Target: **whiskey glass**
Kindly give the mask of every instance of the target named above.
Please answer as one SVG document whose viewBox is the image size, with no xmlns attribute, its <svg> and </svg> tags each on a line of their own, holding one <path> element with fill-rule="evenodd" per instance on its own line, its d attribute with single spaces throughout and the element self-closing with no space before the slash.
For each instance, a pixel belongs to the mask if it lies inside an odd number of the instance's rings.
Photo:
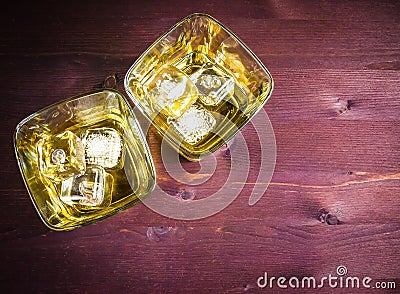
<svg viewBox="0 0 400 294">
<path fill-rule="evenodd" d="M 160 37 L 135 61 L 126 74 L 124 81 L 125 89 L 129 97 L 164 138 L 184 157 L 193 162 L 217 150 L 231 139 L 237 132 L 243 128 L 264 105 L 272 93 L 273 79 L 268 70 L 250 49 L 232 32 L 218 21 L 209 15 L 196 13 L 188 16 L 176 24 Z"/>
<path fill-rule="evenodd" d="M 53 230 L 70 230 L 110 216 L 134 204 L 141 198 L 151 193 L 155 185 L 155 175 L 154 164 L 146 140 L 127 100 L 123 95 L 113 89 L 102 89 L 67 99 L 40 110 L 21 121 L 17 126 L 14 138 L 16 156 L 22 176 L 35 208 L 45 224 Z"/>
</svg>

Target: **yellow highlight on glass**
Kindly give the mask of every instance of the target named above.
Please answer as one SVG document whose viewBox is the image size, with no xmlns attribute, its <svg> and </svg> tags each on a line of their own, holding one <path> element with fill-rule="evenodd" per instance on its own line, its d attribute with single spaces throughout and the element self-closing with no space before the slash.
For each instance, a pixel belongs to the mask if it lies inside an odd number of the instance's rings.
<svg viewBox="0 0 400 294">
<path fill-rule="evenodd" d="M 181 20 L 151 45 L 134 63 L 125 75 L 125 88 L 127 93 L 140 110 L 153 124 L 164 137 L 181 155 L 190 160 L 199 160 L 201 156 L 217 150 L 243 128 L 262 107 L 270 96 L 273 88 L 273 80 L 268 70 L 248 47 L 234 34 L 217 20 L 206 14 L 193 14 Z"/>
<path fill-rule="evenodd" d="M 15 148 L 20 170 L 32 200 L 41 218 L 48 227 L 55 230 L 70 230 L 112 215 L 134 204 L 141 198 L 151 193 L 155 185 L 155 176 L 154 165 L 145 139 L 129 104 L 121 94 L 113 90 L 104 89 L 70 98 L 36 112 L 19 123 L 15 135 Z"/>
</svg>

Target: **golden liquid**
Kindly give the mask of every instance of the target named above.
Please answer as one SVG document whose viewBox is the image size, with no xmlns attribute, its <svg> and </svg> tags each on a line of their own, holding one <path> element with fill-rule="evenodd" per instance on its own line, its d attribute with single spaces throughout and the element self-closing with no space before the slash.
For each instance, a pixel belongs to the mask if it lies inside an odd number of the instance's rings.
<svg viewBox="0 0 400 294">
<path fill-rule="evenodd" d="M 256 108 L 257 100 L 250 106 L 248 96 L 243 88 L 228 70 L 215 63 L 207 56 L 201 53 L 191 53 L 173 64 L 173 74 L 176 75 L 175 71 L 178 70 L 184 75 L 190 78 L 196 75 L 200 71 L 207 67 L 207 70 L 198 74 L 200 78 L 204 77 L 212 79 L 213 78 L 220 84 L 229 84 L 229 91 L 223 92 L 221 101 L 213 100 L 212 95 L 204 95 L 195 87 L 191 87 L 183 93 L 184 98 L 179 99 L 174 101 L 174 106 L 178 115 L 171 115 L 171 107 L 167 107 L 160 109 L 154 108 L 154 101 L 150 106 L 151 112 L 151 118 L 156 126 L 166 137 L 179 152 L 189 159 L 194 160 L 198 159 L 202 154 L 215 151 L 221 147 L 227 139 L 231 138 L 249 119 L 251 112 L 246 113 L 250 107 Z M 170 122 L 180 118 L 187 111 L 190 106 L 194 106 L 200 109 L 204 109 L 213 115 L 215 120 L 215 124 L 211 130 L 198 141 L 194 143 L 188 142 Z M 154 83 L 150 83 L 144 82 L 143 88 L 147 88 L 150 93 L 154 88 Z M 148 95 L 143 94 L 141 97 L 145 103 L 150 100 Z M 137 79 L 133 79 L 131 85 L 136 92 Z M 179 100 L 183 100 L 185 102 L 179 105 Z M 200 83 L 197 82 L 199 90 L 201 88 Z M 188 101 L 187 97 L 191 97 L 191 101 Z M 162 74 L 166 72 L 164 67 Z M 215 93 L 219 89 L 217 85 Z M 151 99 L 156 101 L 157 97 Z"/>
<path fill-rule="evenodd" d="M 253 54 L 245 46 L 220 24 L 208 16 L 199 14 L 184 19 L 152 45 L 135 63 L 128 72 L 125 81 L 125 87 L 129 95 L 160 132 L 180 154 L 190 160 L 197 160 L 204 154 L 215 151 L 232 138 L 251 118 L 264 104 L 271 92 L 273 83 L 270 75 Z M 165 77 L 178 77 L 174 80 L 165 81 Z M 178 80 L 189 81 L 184 89 L 184 84 Z M 200 125 L 196 132 L 195 128 L 196 124 Z M 186 130 L 181 126 L 187 124 Z"/>
<path fill-rule="evenodd" d="M 43 114 L 39 114 L 23 124 L 17 130 L 15 143 L 22 173 L 26 184 L 37 209 L 45 223 L 52 229 L 61 230 L 71 229 L 111 215 L 137 202 L 139 198 L 150 193 L 154 186 L 154 172 L 151 160 L 145 156 L 147 151 L 143 146 L 143 142 L 132 128 L 132 118 L 127 107 L 116 102 L 115 97 L 105 98 L 100 95 L 79 105 L 74 109 L 74 102 L 67 104 L 68 111 L 59 107 L 55 110 L 48 110 Z M 107 135 L 111 134 L 122 141 L 114 141 L 120 143 L 121 151 L 117 150 L 116 156 L 112 159 L 111 163 L 105 164 L 103 159 L 97 162 L 95 157 L 92 162 L 85 151 L 86 171 L 89 175 L 85 177 L 85 172 L 74 167 L 70 169 L 71 159 L 81 153 L 80 139 L 92 131 Z M 44 150 L 42 156 L 50 159 L 54 151 L 63 149 L 68 157 L 62 159 L 62 172 L 57 171 L 58 156 L 50 167 L 47 174 L 40 165 L 40 150 Z M 109 137 L 105 137 L 105 141 L 95 141 L 88 147 L 95 151 L 103 151 L 101 144 L 106 147 L 106 153 L 110 143 Z M 99 183 L 98 190 L 102 198 L 92 197 L 91 193 L 95 183 Z M 74 201 L 74 197 L 83 196 L 91 196 L 93 201 Z M 78 180 L 73 181 L 71 177 L 65 176 L 65 170 L 73 171 Z M 92 102 L 96 103 L 91 111 L 84 110 L 82 106 Z M 66 144 L 66 138 L 72 139 L 73 144 Z M 44 123 L 44 118 L 50 115 L 51 119 Z M 99 175 L 106 176 L 99 181 Z M 80 185 L 71 187 L 75 182 Z M 60 137 L 65 140 L 55 140 Z"/>
</svg>

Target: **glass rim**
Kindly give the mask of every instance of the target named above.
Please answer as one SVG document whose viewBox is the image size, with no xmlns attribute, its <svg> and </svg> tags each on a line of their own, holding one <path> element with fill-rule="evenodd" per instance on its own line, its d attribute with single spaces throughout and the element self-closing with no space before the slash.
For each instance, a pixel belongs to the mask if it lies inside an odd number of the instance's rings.
<svg viewBox="0 0 400 294">
<path fill-rule="evenodd" d="M 247 125 L 250 121 L 264 106 L 271 96 L 274 88 L 274 81 L 271 74 L 267 68 L 250 48 L 234 33 L 219 21 L 210 15 L 205 13 L 193 13 L 183 18 L 171 27 L 154 41 L 133 63 L 125 74 L 124 81 L 124 87 L 128 96 L 134 103 L 140 111 L 151 123 L 158 131 L 162 133 L 167 140 L 174 145 L 176 145 L 173 139 L 168 136 L 151 118 L 149 113 L 142 107 L 142 103 L 135 96 L 130 89 L 129 84 L 129 77 L 139 63 L 142 62 L 149 52 L 157 46 L 160 42 L 163 39 L 185 22 L 196 17 L 204 17 L 209 19 L 215 23 L 228 33 L 229 36 L 235 40 L 238 44 L 244 48 L 246 52 L 250 55 L 267 76 L 270 82 L 270 88 L 267 95 L 256 109 L 247 119 L 244 123 L 237 127 L 237 130 L 225 139 L 229 140 L 233 138 L 241 129 Z"/>
<path fill-rule="evenodd" d="M 118 95 L 127 106 L 127 109 L 134 120 L 137 129 L 141 137 L 140 140 L 143 147 L 147 155 L 146 157 L 149 161 L 150 165 L 149 169 L 154 177 L 154 180 L 151 186 L 149 194 L 155 189 L 157 175 L 152 155 L 145 136 L 138 120 L 127 98 L 122 93 L 115 89 L 109 88 L 99 88 L 80 94 L 63 99 L 38 110 L 20 121 L 17 125 L 14 131 L 13 141 L 14 153 L 17 160 L 18 168 L 22 177 L 24 184 L 33 205 L 42 222 L 50 229 L 56 231 L 64 231 L 72 230 L 78 227 L 82 226 L 82 224 L 66 228 L 53 226 L 45 218 L 40 211 L 33 192 L 29 187 L 22 165 L 24 164 L 18 151 L 17 140 L 18 131 L 29 121 L 34 118 L 42 112 L 48 110 L 61 104 L 87 96 L 104 92 L 114 93 Z M 108 217 L 108 214 L 100 218 L 89 220 L 84 224 L 87 225 L 99 221 Z M 129 207 L 129 203 L 123 207 L 117 209 L 113 214 L 114 214 Z"/>
</svg>

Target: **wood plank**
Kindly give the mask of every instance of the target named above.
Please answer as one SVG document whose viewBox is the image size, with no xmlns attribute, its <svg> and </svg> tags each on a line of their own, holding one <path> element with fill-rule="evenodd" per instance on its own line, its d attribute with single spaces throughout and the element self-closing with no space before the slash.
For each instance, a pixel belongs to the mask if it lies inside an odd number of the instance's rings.
<svg viewBox="0 0 400 294">
<path fill-rule="evenodd" d="M 347 267 L 349 276 L 370 276 L 374 281 L 395 281 L 400 288 L 400 215 L 400 151 L 399 97 L 400 89 L 400 1 L 392 1 L 246 1 L 190 2 L 177 0 L 161 2 L 109 1 L 94 2 L 70 1 L 63 3 L 51 1 L 30 4 L 10 3 L 3 8 L 0 29 L 0 66 L 2 73 L 0 148 L 0 206 L 2 210 L 0 225 L 0 284 L 3 292 L 77 293 L 120 292 L 145 293 L 258 293 L 257 280 L 264 272 L 274 276 L 321 277 L 335 273 L 339 264 Z M 277 154 L 274 174 L 267 190 L 256 205 L 248 206 L 249 197 L 256 183 L 263 158 L 256 131 L 269 127 L 267 120 L 255 126 L 251 123 L 241 130 L 250 151 L 250 171 L 246 180 L 226 183 L 231 167 L 230 155 L 234 151 L 243 156 L 247 151 L 234 141 L 229 148 L 216 151 L 217 172 L 203 185 L 183 184 L 171 178 L 163 165 L 160 153 L 161 138 L 150 128 L 147 138 L 157 169 L 157 184 L 173 197 L 184 195 L 200 199 L 211 195 L 226 184 L 235 191 L 244 186 L 232 204 L 217 214 L 197 221 L 180 221 L 161 216 L 141 203 L 114 216 L 70 232 L 52 232 L 42 224 L 29 198 L 15 160 L 12 140 L 16 124 L 28 115 L 52 103 L 99 87 L 107 76 L 117 74 L 121 79 L 133 62 L 158 37 L 179 20 L 191 13 L 201 11 L 211 14 L 237 34 L 269 68 L 275 80 L 275 89 L 265 108 L 275 132 Z M 205 175 L 196 175 L 200 165 L 182 160 L 189 181 Z M 334 289 L 323 287 L 322 293 L 348 293 L 349 289 Z M 275 285 L 274 293 L 290 293 L 291 289 L 279 290 Z M 399 289 L 378 291 L 373 292 L 397 293 Z M 152 197 L 161 196 L 157 189 Z M 301 293 L 316 292 L 299 289 Z"/>
<path fill-rule="evenodd" d="M 313 276 L 320 278 L 330 273 L 334 275 L 337 266 L 343 264 L 356 276 L 371 276 L 374 280 L 395 279 L 399 268 L 398 264 L 383 268 L 379 265 L 390 262 L 386 253 L 399 244 L 399 233 L 398 226 L 391 224 L 376 226 L 367 225 L 345 226 L 271 226 L 244 222 L 240 226 L 174 227 L 155 238 L 147 236 L 148 227 L 121 227 L 117 232 L 114 227 L 98 236 L 95 226 L 85 228 L 76 233 L 67 233 L 68 237 L 54 232 L 41 236 L 39 240 L 31 242 L 31 247 L 22 250 L 17 246 L 26 240 L 14 241 L 8 245 L 11 253 L 17 251 L 22 257 L 16 265 L 21 268 L 20 276 L 15 277 L 6 272 L 2 279 L 9 279 L 16 282 L 23 277 L 28 277 L 34 274 L 35 279 L 28 279 L 32 290 L 48 291 L 53 289 L 71 292 L 78 290 L 77 283 L 84 289 L 91 291 L 91 281 L 97 280 L 97 286 L 105 284 L 110 291 L 125 290 L 134 290 L 146 292 L 173 291 L 186 292 L 193 288 L 211 291 L 240 293 L 245 288 L 256 289 L 256 279 L 266 271 L 274 276 Z M 112 244 L 107 255 L 99 253 L 97 249 L 105 244 Z M 100 273 L 106 274 L 105 270 L 114 279 L 98 279 Z M 6 255 L 3 259 L 2 266 L 10 260 Z M 364 263 L 366 255 L 373 263 L 368 264 Z M 369 242 L 374 242 L 374 249 L 369 246 Z M 85 277 L 80 276 L 81 271 L 85 272 Z M 14 284 L 15 288 L 19 289 L 21 285 Z M 46 265 L 46 259 L 53 262 Z M 41 247 L 46 240 L 46 248 Z M 100 259 L 102 266 L 98 267 Z M 55 271 L 53 265 L 58 265 Z M 30 267 L 23 266 L 30 263 Z"/>
</svg>

